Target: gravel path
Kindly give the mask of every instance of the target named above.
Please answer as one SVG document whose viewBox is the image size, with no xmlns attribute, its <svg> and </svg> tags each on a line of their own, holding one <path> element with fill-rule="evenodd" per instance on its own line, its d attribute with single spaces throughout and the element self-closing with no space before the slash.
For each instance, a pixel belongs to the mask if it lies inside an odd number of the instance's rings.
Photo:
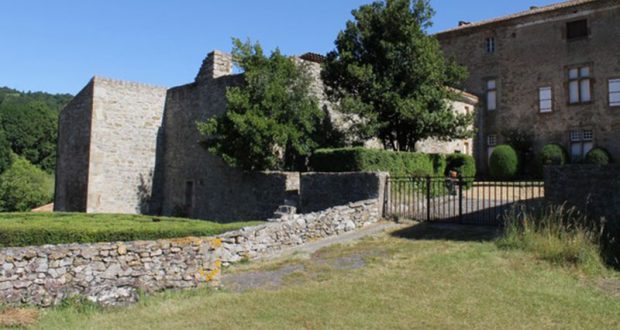
<svg viewBox="0 0 620 330">
<path fill-rule="evenodd" d="M 271 256 L 270 259 L 286 257 L 293 255 L 309 256 L 308 262 L 320 266 L 328 266 L 338 270 L 343 270 L 358 269 L 365 266 L 365 255 L 358 253 L 335 258 L 324 257 L 318 250 L 336 244 L 346 243 L 358 240 L 364 237 L 380 234 L 388 230 L 399 228 L 401 225 L 395 223 L 381 222 L 383 223 L 374 224 L 359 230 L 334 237 L 292 248 L 283 251 L 277 255 Z M 252 271 L 228 274 L 223 274 L 222 280 L 222 284 L 225 289 L 237 292 L 242 292 L 254 289 L 274 290 L 283 285 L 283 281 L 286 276 L 298 272 L 302 272 L 306 270 L 304 263 L 300 262 L 285 265 L 274 270 L 266 271 Z"/>
</svg>

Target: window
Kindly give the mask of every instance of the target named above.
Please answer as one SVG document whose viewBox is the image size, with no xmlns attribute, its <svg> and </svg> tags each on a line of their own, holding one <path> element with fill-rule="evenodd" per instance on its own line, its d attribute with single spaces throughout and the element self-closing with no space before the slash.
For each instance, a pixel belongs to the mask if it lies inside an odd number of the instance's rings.
<svg viewBox="0 0 620 330">
<path fill-rule="evenodd" d="M 464 153 L 467 155 L 471 155 L 470 143 L 466 141 L 465 143 L 464 141 L 464 150 L 465 148 Z"/>
<path fill-rule="evenodd" d="M 591 101 L 591 69 L 588 65 L 583 67 L 573 68 L 568 71 L 569 85 L 569 103 L 572 104 L 586 103 Z"/>
<path fill-rule="evenodd" d="M 542 113 L 552 112 L 553 110 L 553 106 L 552 91 L 551 87 L 542 87 L 540 88 L 539 89 L 539 111 Z"/>
<path fill-rule="evenodd" d="M 486 38 L 485 42 L 486 46 L 486 52 L 489 53 L 494 53 L 496 48 L 495 45 L 495 38 L 491 37 L 492 38 Z"/>
<path fill-rule="evenodd" d="M 497 106 L 497 87 L 496 80 L 492 79 L 493 80 L 487 80 L 486 85 L 486 101 L 487 109 L 488 111 L 492 111 L 496 110 Z"/>
<path fill-rule="evenodd" d="M 570 132 L 571 152 L 571 157 L 573 161 L 579 161 L 585 158 L 587 154 L 593 147 L 593 130 L 573 130 Z"/>
<path fill-rule="evenodd" d="M 586 19 L 567 23 L 567 27 L 566 31 L 567 39 L 570 40 L 587 37 L 588 35 L 588 23 Z"/>
<path fill-rule="evenodd" d="M 495 135 L 488 135 L 487 138 L 487 146 L 491 147 L 495 147 L 497 144 L 497 136 Z"/>
<path fill-rule="evenodd" d="M 613 107 L 620 106 L 620 79 L 610 79 L 608 84 L 609 92 L 609 105 Z"/>
<path fill-rule="evenodd" d="M 487 138 L 487 149 L 488 159 L 490 159 L 491 155 L 493 152 L 497 144 L 497 136 L 493 134 L 494 135 L 488 135 Z"/>
</svg>

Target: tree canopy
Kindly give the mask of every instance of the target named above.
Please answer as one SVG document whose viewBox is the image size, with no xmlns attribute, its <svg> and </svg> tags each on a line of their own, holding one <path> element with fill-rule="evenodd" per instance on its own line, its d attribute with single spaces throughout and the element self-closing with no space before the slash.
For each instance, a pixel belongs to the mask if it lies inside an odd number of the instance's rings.
<svg viewBox="0 0 620 330">
<path fill-rule="evenodd" d="M 427 0 L 385 0 L 362 6 L 352 12 L 354 20 L 348 21 L 344 30 L 340 32 L 335 42 L 336 49 L 328 54 L 322 75 L 327 93 L 333 102 L 338 102 L 338 109 L 355 120 L 352 132 L 361 141 L 377 136 L 387 148 L 404 151 L 414 151 L 416 142 L 428 138 L 446 140 L 471 136 L 472 115 L 460 115 L 453 112 L 448 101 L 456 96 L 451 87 L 458 87 L 467 74 L 464 68 L 445 58 L 436 38 L 427 34 L 426 29 L 431 26 L 434 12 Z"/>
<path fill-rule="evenodd" d="M 54 95 L 40 92 L 20 92 L 3 86 L 0 90 L 0 127 L 13 152 L 49 172 L 53 172 L 55 167 L 58 112 L 70 101 L 72 96 L 67 94 L 58 94 Z M 2 140 L 0 136 L 0 169 L 2 165 L 3 154 L 2 147 Z"/>
<path fill-rule="evenodd" d="M 325 112 L 320 108 L 318 100 L 311 92 L 312 78 L 305 63 L 283 55 L 279 50 L 273 51 L 270 56 L 266 55 L 260 45 L 234 39 L 233 60 L 236 67 L 243 72 L 243 85 L 236 87 L 229 87 L 226 94 L 227 110 L 223 115 L 211 118 L 205 122 L 199 123 L 199 129 L 206 137 L 205 144 L 210 152 L 223 158 L 229 165 L 246 170 L 299 170 L 305 167 L 308 157 L 317 147 L 327 147 L 325 137 L 330 135 L 324 132 L 325 124 Z"/>
</svg>

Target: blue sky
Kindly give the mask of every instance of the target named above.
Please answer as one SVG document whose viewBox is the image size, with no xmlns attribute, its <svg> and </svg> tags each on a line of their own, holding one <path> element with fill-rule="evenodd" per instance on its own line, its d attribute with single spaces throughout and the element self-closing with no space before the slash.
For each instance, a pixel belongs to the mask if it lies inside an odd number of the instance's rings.
<svg viewBox="0 0 620 330">
<path fill-rule="evenodd" d="M 231 37 L 249 38 L 260 41 L 266 50 L 278 47 L 286 54 L 297 55 L 310 51 L 324 53 L 332 49 L 335 37 L 351 16 L 350 11 L 372 0 L 318 0 L 310 1 L 288 0 L 0 0 L 0 86 L 8 86 L 21 90 L 44 91 L 56 93 L 77 93 L 93 75 L 97 75 L 170 87 L 191 82 L 206 54 L 213 49 L 229 51 L 231 47 Z M 432 0 L 432 4 L 437 12 L 431 33 L 453 27 L 461 20 L 476 21 L 525 10 L 534 5 L 541 6 L 560 1 L 548 0 Z"/>
</svg>

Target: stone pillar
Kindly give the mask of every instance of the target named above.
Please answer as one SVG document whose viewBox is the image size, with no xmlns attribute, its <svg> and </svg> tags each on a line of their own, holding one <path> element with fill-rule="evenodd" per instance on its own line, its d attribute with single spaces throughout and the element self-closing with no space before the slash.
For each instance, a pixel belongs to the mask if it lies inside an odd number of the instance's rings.
<svg viewBox="0 0 620 330">
<path fill-rule="evenodd" d="M 200 70 L 195 80 L 198 84 L 204 82 L 224 76 L 232 74 L 233 70 L 232 55 L 217 50 L 208 54 L 204 60 Z"/>
</svg>

